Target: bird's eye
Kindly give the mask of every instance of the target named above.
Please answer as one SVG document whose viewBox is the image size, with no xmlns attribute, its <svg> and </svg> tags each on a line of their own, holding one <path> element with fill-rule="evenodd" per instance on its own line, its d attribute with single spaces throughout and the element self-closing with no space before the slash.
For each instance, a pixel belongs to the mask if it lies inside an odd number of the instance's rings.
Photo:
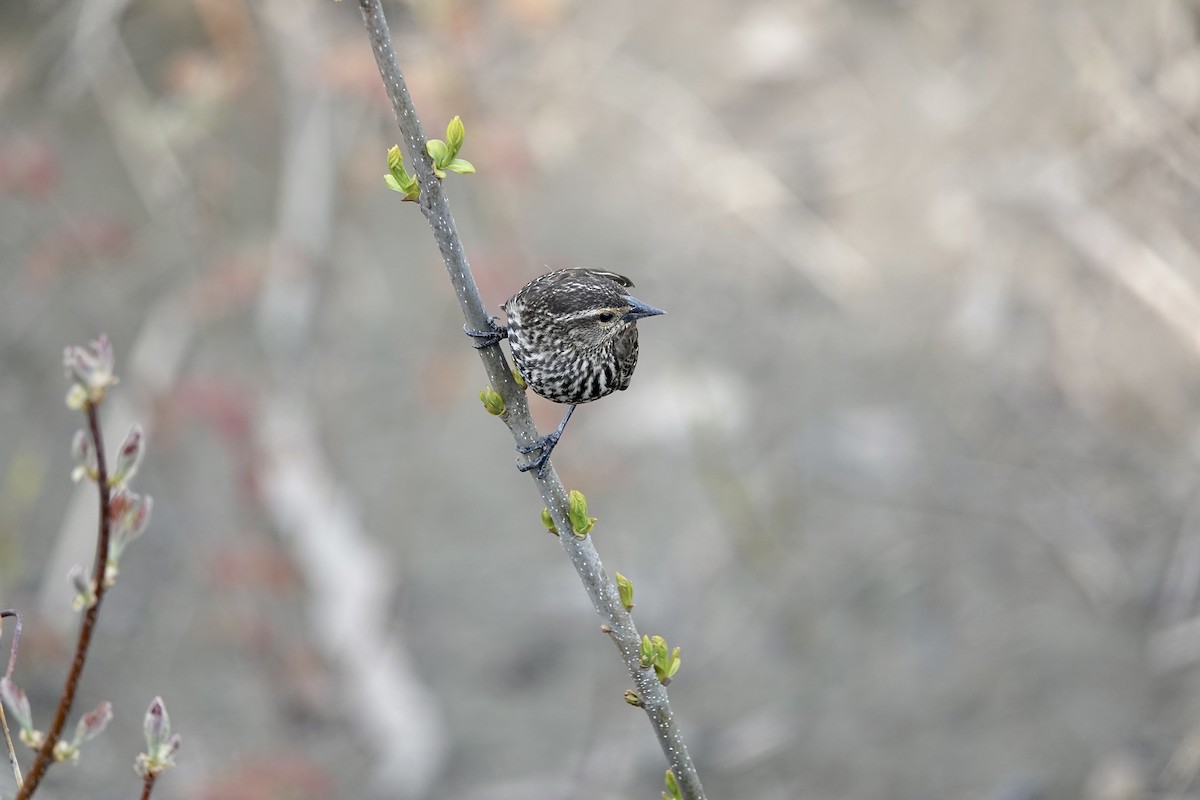
<svg viewBox="0 0 1200 800">
<path fill-rule="evenodd" d="M 598 320 L 603 323 L 608 323 L 614 320 L 616 315 L 613 312 L 605 311 L 596 316 Z"/>
</svg>

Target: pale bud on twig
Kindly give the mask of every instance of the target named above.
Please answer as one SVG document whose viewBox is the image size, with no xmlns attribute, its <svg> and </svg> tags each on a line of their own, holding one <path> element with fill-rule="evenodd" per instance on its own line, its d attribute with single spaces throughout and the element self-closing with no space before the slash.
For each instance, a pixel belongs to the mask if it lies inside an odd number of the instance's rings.
<svg viewBox="0 0 1200 800">
<path fill-rule="evenodd" d="M 74 588 L 76 593 L 72 603 L 73 608 L 77 611 L 87 608 L 91 608 L 96 602 L 95 587 L 82 566 L 76 565 L 71 568 L 68 576 Z"/>
<path fill-rule="evenodd" d="M 76 745 L 94 738 L 103 732 L 113 717 L 112 706 L 110 702 L 104 701 L 97 708 L 83 716 L 77 725 L 74 741 Z"/>
<path fill-rule="evenodd" d="M 20 729 L 19 737 L 24 744 L 34 749 L 40 748 L 44 742 L 44 736 L 43 732 L 33 727 L 30 703 L 24 691 L 17 687 L 10 677 L 0 678 L 0 697 L 5 705 L 17 720 Z"/>
<path fill-rule="evenodd" d="M 109 485 L 114 487 L 123 485 L 135 475 L 144 452 L 144 438 L 142 429 L 140 425 L 134 424 L 130 430 L 118 453 L 114 468 L 109 478 Z"/>
<path fill-rule="evenodd" d="M 112 348 L 106 336 L 102 335 L 87 348 L 76 346 L 69 346 L 64 349 L 64 370 L 67 378 L 73 381 L 73 385 L 67 396 L 67 405 L 74 409 L 82 409 L 86 403 L 96 404 L 102 400 L 107 389 L 118 381 L 113 373 L 114 359 Z"/>
<path fill-rule="evenodd" d="M 139 495 L 122 488 L 115 490 L 110 501 L 110 516 L 113 526 L 105 572 L 105 586 L 112 586 L 118 573 L 120 559 L 128 546 L 143 533 L 148 524 L 153 504 L 152 497 Z"/>
<path fill-rule="evenodd" d="M 152 507 L 152 499 L 124 489 L 119 489 L 113 493 L 110 502 L 110 519 L 115 524 L 114 534 L 116 538 L 123 538 L 127 544 L 141 534 L 147 525 Z"/>
<path fill-rule="evenodd" d="M 87 432 L 81 429 L 76 432 L 72 442 L 71 453 L 75 466 L 72 472 L 72 480 L 77 483 L 85 476 L 94 479 L 97 473 L 97 462 L 91 439 Z"/>
<path fill-rule="evenodd" d="M 8 677 L 0 678 L 0 698 L 16 719 L 22 729 L 32 728 L 32 717 L 30 703 L 25 693 Z"/>
<path fill-rule="evenodd" d="M 144 720 L 144 731 L 147 744 L 147 752 L 138 755 L 134 768 L 142 778 L 158 774 L 167 768 L 174 765 L 173 757 L 180 747 L 181 739 L 179 735 L 171 733 L 169 716 L 160 697 L 156 697 L 147 711 Z"/>
<path fill-rule="evenodd" d="M 77 724 L 72 741 L 59 740 L 54 749 L 54 757 L 56 761 L 78 761 L 80 753 L 80 748 L 83 743 L 94 738 L 104 731 L 113 716 L 111 703 L 105 700 L 97 708 L 83 716 Z"/>
</svg>

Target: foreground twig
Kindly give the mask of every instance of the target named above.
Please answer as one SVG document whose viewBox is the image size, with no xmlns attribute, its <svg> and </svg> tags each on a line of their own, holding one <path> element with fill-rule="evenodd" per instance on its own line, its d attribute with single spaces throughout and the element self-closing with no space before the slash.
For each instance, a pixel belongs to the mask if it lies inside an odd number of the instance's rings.
<svg viewBox="0 0 1200 800">
<path fill-rule="evenodd" d="M 621 603 L 617 589 L 606 573 L 590 537 L 571 535 L 568 495 L 551 464 L 542 478 L 530 471 L 560 535 L 560 541 L 633 678 L 641 704 L 650 719 L 665 756 L 686 800 L 703 800 L 703 788 L 672 713 L 665 688 L 652 669 L 640 665 L 641 638 L 628 611 Z M 419 206 L 430 225 L 469 329 L 486 330 L 490 321 L 466 258 L 440 181 L 435 175 L 426 148 L 426 138 L 398 64 L 380 0 L 358 0 L 380 73 L 420 183 Z M 501 415 L 519 445 L 533 444 L 538 438 L 523 392 L 516 383 L 501 349 L 496 345 L 478 350 L 492 388 L 501 396 L 506 410 Z"/>
<path fill-rule="evenodd" d="M 46 734 L 44 742 L 15 800 L 27 800 L 37 788 L 53 758 L 54 748 L 58 742 L 72 705 L 87 656 L 99 611 L 107 589 L 105 577 L 111 529 L 110 493 L 104 448 L 96 403 L 88 402 L 85 407 L 88 424 L 88 433 L 94 447 L 96 463 L 96 482 L 99 493 L 99 531 L 93 572 L 94 600 L 84 613 L 73 660 L 51 725 Z"/>
<path fill-rule="evenodd" d="M 23 779 L 19 763 L 16 756 L 7 719 L 2 703 L 0 703 L 0 727 L 3 731 L 3 735 L 6 749 L 15 780 L 15 784 L 19 789 L 23 783 Z M 22 629 L 21 615 L 15 609 L 0 611 L 0 624 L 5 617 L 12 617 L 15 621 L 13 636 L 10 648 L 10 656 L 4 677 L 11 680 L 15 665 Z"/>
</svg>

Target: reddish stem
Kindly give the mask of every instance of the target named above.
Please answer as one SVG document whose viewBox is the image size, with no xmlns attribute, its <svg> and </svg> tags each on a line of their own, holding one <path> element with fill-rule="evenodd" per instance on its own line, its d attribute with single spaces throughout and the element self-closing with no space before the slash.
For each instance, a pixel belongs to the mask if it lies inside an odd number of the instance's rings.
<svg viewBox="0 0 1200 800">
<path fill-rule="evenodd" d="M 141 796 L 141 800 L 149 800 L 157 775 L 153 773 L 148 773 L 144 779 L 143 792 Z"/>
<path fill-rule="evenodd" d="M 101 603 L 106 591 L 105 576 L 110 536 L 110 495 L 103 443 L 95 403 L 87 402 L 86 409 L 89 430 L 96 456 L 96 482 L 99 490 L 100 510 L 98 540 L 93 575 L 95 601 L 84 613 L 73 661 L 64 686 L 52 724 L 29 772 L 15 800 L 28 800 L 36 790 L 53 758 L 53 752 L 61 734 L 75 697 L 78 684 L 84 667 Z"/>
<path fill-rule="evenodd" d="M 8 610 L 0 611 L 0 619 L 10 617 L 15 619 L 15 625 L 7 668 L 3 677 L 10 678 L 14 670 L 22 631 L 22 623 L 20 614 L 17 610 Z"/>
</svg>

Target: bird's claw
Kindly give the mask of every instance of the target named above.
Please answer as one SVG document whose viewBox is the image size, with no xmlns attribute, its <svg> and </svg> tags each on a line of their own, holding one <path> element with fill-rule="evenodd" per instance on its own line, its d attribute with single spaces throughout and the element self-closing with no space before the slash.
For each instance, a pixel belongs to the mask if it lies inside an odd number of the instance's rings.
<svg viewBox="0 0 1200 800">
<path fill-rule="evenodd" d="M 523 454 L 527 454 L 541 450 L 538 456 L 525 463 L 518 462 L 517 467 L 520 472 L 526 472 L 536 468 L 539 478 L 545 478 L 549 468 L 549 458 L 552 451 L 559 439 L 559 435 L 553 433 L 540 438 L 532 444 L 520 444 L 516 446 L 517 451 Z"/>
<path fill-rule="evenodd" d="M 530 444 L 518 444 L 515 449 L 522 454 L 526 454 L 541 450 L 548 454 L 558 442 L 559 436 L 552 433 L 542 437 Z"/>
<path fill-rule="evenodd" d="M 466 334 L 476 340 L 472 345 L 476 350 L 491 346 L 508 337 L 509 333 L 507 327 L 497 325 L 494 317 L 488 319 L 488 329 L 483 331 L 474 330 L 464 323 L 463 329 Z"/>
<path fill-rule="evenodd" d="M 543 480 L 546 476 L 549 468 L 549 453 L 543 453 L 531 461 L 526 463 L 517 462 L 517 469 L 521 472 L 527 472 L 536 468 L 538 478 Z"/>
</svg>

